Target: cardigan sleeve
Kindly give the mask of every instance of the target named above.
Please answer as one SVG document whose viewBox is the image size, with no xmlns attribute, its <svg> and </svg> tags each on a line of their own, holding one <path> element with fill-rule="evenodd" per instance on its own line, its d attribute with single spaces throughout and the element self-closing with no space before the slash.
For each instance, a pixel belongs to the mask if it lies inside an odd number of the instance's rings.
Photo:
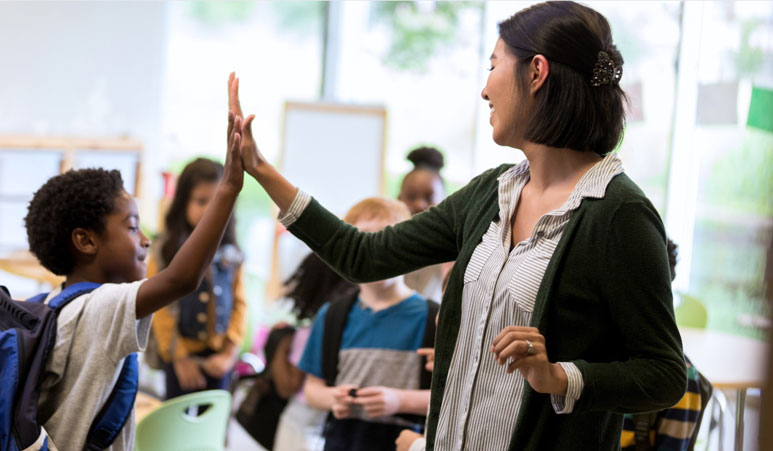
<svg viewBox="0 0 773 451">
<path fill-rule="evenodd" d="M 464 205 L 468 200 L 468 192 L 466 187 L 453 194 L 437 205 L 402 222 L 375 233 L 361 232 L 354 227 L 345 223 L 327 210 L 313 198 L 293 223 L 289 225 L 288 230 L 303 241 L 327 263 L 343 276 L 356 283 L 382 280 L 409 272 L 430 265 L 455 260 L 460 246 L 459 233 L 464 213 Z"/>
<path fill-rule="evenodd" d="M 342 221 L 323 207 L 313 198 L 288 230 L 305 243 L 329 265 L 350 281 L 359 283 L 382 280 L 435 264 L 457 260 L 460 251 L 465 243 L 467 222 L 481 221 L 477 216 L 486 210 L 487 201 L 497 193 L 497 177 L 513 165 L 504 164 L 488 170 L 471 180 L 468 184 L 428 210 L 415 215 L 410 219 L 375 233 L 361 232 Z"/>
<path fill-rule="evenodd" d="M 608 270 L 601 283 L 604 300 L 608 305 L 614 328 L 618 330 L 630 357 L 625 361 L 597 363 L 580 360 L 574 362 L 583 374 L 584 389 L 575 406 L 574 412 L 608 410 L 623 413 L 633 413 L 651 411 L 669 407 L 679 401 L 686 389 L 686 371 L 680 335 L 674 319 L 670 274 L 667 257 L 665 232 L 657 212 L 647 201 L 621 203 L 611 219 L 604 254 L 604 266 Z"/>
</svg>

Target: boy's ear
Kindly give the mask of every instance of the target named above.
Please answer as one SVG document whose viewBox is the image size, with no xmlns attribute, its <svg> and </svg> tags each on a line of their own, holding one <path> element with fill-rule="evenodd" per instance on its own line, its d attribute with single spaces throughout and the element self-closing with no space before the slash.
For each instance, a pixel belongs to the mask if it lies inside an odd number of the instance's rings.
<svg viewBox="0 0 773 451">
<path fill-rule="evenodd" d="M 92 231 L 82 228 L 75 228 L 72 232 L 71 237 L 74 248 L 79 252 L 83 254 L 90 255 L 96 254 L 98 242 L 96 234 Z"/>
</svg>

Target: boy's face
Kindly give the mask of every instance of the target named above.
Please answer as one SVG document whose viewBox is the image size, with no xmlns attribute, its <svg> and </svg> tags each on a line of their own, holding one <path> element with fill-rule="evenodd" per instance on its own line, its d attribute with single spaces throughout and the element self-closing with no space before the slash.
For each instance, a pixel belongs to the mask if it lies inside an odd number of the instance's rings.
<svg viewBox="0 0 773 451">
<path fill-rule="evenodd" d="M 124 192 L 116 198 L 114 211 L 107 216 L 105 230 L 99 238 L 97 258 L 106 278 L 107 282 L 118 283 L 130 282 L 142 279 L 146 274 L 146 259 L 151 241 L 140 229 L 138 211 L 135 201 L 128 193 Z"/>
</svg>

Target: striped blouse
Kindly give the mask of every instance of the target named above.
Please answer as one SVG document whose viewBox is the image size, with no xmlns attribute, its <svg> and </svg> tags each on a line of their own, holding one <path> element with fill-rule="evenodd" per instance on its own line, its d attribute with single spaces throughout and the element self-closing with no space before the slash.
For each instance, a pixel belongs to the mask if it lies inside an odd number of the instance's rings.
<svg viewBox="0 0 773 451">
<path fill-rule="evenodd" d="M 512 232 L 510 225 L 521 191 L 529 179 L 529 167 L 527 159 L 501 175 L 499 179 L 499 221 L 492 222 L 473 254 L 465 272 L 460 330 L 450 367 L 438 424 L 435 446 L 437 450 L 483 449 L 488 450 L 507 450 L 519 411 L 525 382 L 520 372 L 506 373 L 506 366 L 498 366 L 489 348 L 495 337 L 507 326 L 529 326 L 538 289 L 546 269 L 566 224 L 584 197 L 603 198 L 607 186 L 613 177 L 624 171 L 617 155 L 610 154 L 595 165 L 580 179 L 564 205 L 540 217 L 528 239 L 517 244 L 510 250 Z M 553 395 L 551 399 L 556 413 L 570 413 L 583 388 L 582 376 L 574 363 L 559 362 L 569 378 L 566 397 Z"/>
</svg>

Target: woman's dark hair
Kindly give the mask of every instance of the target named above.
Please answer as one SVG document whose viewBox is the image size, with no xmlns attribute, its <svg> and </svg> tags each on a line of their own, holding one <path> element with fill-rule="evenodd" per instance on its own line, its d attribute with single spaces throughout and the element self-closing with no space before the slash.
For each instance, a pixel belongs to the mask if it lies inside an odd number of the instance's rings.
<svg viewBox="0 0 773 451">
<path fill-rule="evenodd" d="M 358 286 L 347 281 L 329 267 L 315 254 L 311 252 L 301 263 L 293 274 L 283 283 L 289 290 L 286 296 L 293 301 L 293 311 L 298 320 L 313 318 L 320 307 L 326 302 L 337 300 L 353 295 L 358 290 Z"/>
<path fill-rule="evenodd" d="M 593 151 L 603 156 L 614 149 L 621 141 L 624 129 L 626 96 L 618 82 L 622 74 L 623 58 L 613 43 L 609 24 L 604 16 L 592 9 L 570 1 L 552 1 L 534 5 L 519 12 L 499 24 L 499 34 L 509 52 L 519 60 L 515 70 L 516 87 L 521 94 L 527 92 L 527 74 L 529 63 L 535 55 L 540 54 L 548 60 L 550 69 L 546 80 L 533 99 L 525 129 L 525 138 L 534 143 L 583 151 Z M 603 80 L 599 84 L 599 73 Z"/>
<path fill-rule="evenodd" d="M 224 168 L 219 162 L 204 158 L 198 158 L 185 166 L 177 181 L 175 193 L 172 203 L 165 217 L 165 227 L 163 244 L 161 248 L 161 266 L 165 266 L 171 261 L 178 250 L 193 231 L 193 227 L 188 223 L 186 212 L 193 190 L 201 183 L 217 183 L 222 177 Z M 236 240 L 234 219 L 232 215 L 227 225 L 220 245 L 232 244 L 238 248 Z"/>
</svg>

